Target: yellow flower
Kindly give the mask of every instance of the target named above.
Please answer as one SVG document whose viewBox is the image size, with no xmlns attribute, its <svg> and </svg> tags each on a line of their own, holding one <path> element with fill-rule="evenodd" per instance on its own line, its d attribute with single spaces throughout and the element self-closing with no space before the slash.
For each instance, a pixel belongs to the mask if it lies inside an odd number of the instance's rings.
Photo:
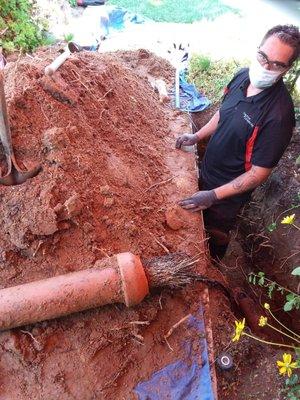
<svg viewBox="0 0 300 400">
<path fill-rule="evenodd" d="M 284 353 L 283 356 L 283 361 L 277 361 L 277 365 L 279 369 L 279 373 L 284 376 L 287 372 L 287 374 L 289 378 L 292 374 L 292 369 L 298 368 L 297 367 L 297 362 L 292 362 L 292 358 L 291 354 Z"/>
<path fill-rule="evenodd" d="M 267 324 L 268 318 L 266 317 L 261 316 L 259 320 L 259 324 L 258 325 L 262 327 L 263 327 Z"/>
<path fill-rule="evenodd" d="M 243 331 L 245 327 L 245 318 L 241 321 L 243 322 L 235 321 L 235 334 L 233 338 L 232 339 L 233 342 L 238 341 L 243 333 Z"/>
<path fill-rule="evenodd" d="M 295 214 L 293 214 L 288 216 L 287 216 L 282 219 L 281 224 L 293 224 L 295 219 Z"/>
<path fill-rule="evenodd" d="M 268 303 L 264 303 L 264 307 L 265 309 L 270 310 L 270 305 Z"/>
</svg>

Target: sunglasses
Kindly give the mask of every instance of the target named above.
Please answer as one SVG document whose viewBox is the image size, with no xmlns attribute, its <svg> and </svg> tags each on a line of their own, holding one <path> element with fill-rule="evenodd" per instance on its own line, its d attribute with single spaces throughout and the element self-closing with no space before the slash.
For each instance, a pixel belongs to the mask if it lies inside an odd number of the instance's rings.
<svg viewBox="0 0 300 400">
<path fill-rule="evenodd" d="M 259 50 L 257 52 L 257 58 L 258 62 L 262 65 L 268 64 L 271 70 L 283 72 L 285 69 L 289 68 L 289 65 L 286 64 L 279 61 L 270 61 L 268 57 L 263 51 Z"/>
</svg>

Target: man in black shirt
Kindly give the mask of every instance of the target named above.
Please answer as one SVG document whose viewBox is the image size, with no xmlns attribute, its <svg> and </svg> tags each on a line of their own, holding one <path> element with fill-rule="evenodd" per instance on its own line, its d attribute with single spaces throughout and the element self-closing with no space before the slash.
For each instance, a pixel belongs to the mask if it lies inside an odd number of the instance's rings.
<svg viewBox="0 0 300 400">
<path fill-rule="evenodd" d="M 203 210 L 204 221 L 206 229 L 210 237 L 209 246 L 212 257 L 223 258 L 229 242 L 229 231 L 234 227 L 237 214 L 242 206 L 249 200 L 253 190 L 267 179 L 273 169 L 278 163 L 290 141 L 295 125 L 295 118 L 293 102 L 283 82 L 282 78 L 299 57 L 300 49 L 300 36 L 299 29 L 292 25 L 279 25 L 269 30 L 264 37 L 250 68 L 240 70 L 225 89 L 223 101 L 220 108 L 206 125 L 194 134 L 184 134 L 177 139 L 175 148 L 179 148 L 183 145 L 193 145 L 205 138 L 210 138 L 201 166 L 201 190 L 190 197 L 178 202 L 182 207 L 191 211 Z"/>
</svg>

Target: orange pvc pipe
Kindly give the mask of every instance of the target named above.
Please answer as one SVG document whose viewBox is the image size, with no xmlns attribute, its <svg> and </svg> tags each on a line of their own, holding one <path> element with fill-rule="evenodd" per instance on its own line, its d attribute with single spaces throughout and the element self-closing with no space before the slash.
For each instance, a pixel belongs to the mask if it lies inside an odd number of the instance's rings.
<svg viewBox="0 0 300 400">
<path fill-rule="evenodd" d="M 139 257 L 129 253 L 122 253 L 105 260 L 98 260 L 92 268 L 50 278 L 0 290 L 0 326 L 1 330 L 50 319 L 96 307 L 117 302 L 123 302 L 127 307 L 140 303 L 149 292 L 147 279 Z"/>
</svg>

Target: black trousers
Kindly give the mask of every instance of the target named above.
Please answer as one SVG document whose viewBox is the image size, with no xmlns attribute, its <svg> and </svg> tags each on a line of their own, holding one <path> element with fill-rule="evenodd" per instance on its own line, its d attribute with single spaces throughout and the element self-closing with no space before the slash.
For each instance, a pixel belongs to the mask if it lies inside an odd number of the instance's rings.
<svg viewBox="0 0 300 400">
<path fill-rule="evenodd" d="M 211 257 L 220 259 L 224 257 L 229 244 L 230 238 L 230 231 L 235 228 L 238 214 L 241 208 L 245 204 L 243 203 L 231 201 L 229 199 L 226 201 L 222 201 L 203 211 L 203 214 L 205 229 L 209 237 L 208 244 L 210 252 Z"/>
<path fill-rule="evenodd" d="M 211 257 L 220 259 L 224 257 L 230 241 L 230 231 L 236 227 L 237 217 L 241 208 L 251 199 L 251 193 L 247 193 L 219 201 L 209 208 L 203 211 L 203 214 L 205 229 L 209 237 L 208 244 Z M 200 190 L 210 190 L 213 188 L 209 185 L 202 181 Z"/>
</svg>

